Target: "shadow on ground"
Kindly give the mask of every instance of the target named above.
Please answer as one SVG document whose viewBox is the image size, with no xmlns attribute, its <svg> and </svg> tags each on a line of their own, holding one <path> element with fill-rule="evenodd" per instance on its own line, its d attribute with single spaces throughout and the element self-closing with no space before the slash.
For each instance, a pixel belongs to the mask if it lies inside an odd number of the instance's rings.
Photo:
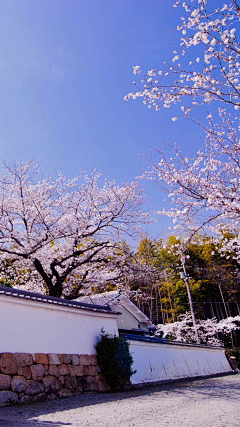
<svg viewBox="0 0 240 427">
<path fill-rule="evenodd" d="M 187 399 L 206 399 L 212 398 L 220 399 L 240 399 L 240 374 L 230 374 L 223 377 L 219 377 L 204 379 L 179 381 L 175 381 L 170 383 L 146 387 L 140 389 L 124 392 L 103 394 L 95 393 L 91 394 L 89 393 L 61 399 L 25 405 L 19 405 L 11 407 L 0 408 L 0 426 L 3 427 L 51 427 L 72 426 L 71 421 L 65 422 L 40 421 L 35 418 L 45 415 L 93 405 L 99 405 L 112 402 L 119 401 L 126 399 L 133 399 L 144 400 L 145 396 L 151 395 L 151 399 L 169 398 L 175 394 L 181 395 Z M 234 382 L 230 379 L 234 376 Z"/>
<path fill-rule="evenodd" d="M 1 419 L 0 417 L 0 426 L 3 427 L 36 427 L 48 427 L 46 426 L 53 427 L 70 426 L 73 424 L 69 423 L 49 422 L 47 421 L 43 422 L 36 420 L 26 421 L 22 421 L 16 418 L 16 419 L 7 420 L 5 419 Z"/>
</svg>

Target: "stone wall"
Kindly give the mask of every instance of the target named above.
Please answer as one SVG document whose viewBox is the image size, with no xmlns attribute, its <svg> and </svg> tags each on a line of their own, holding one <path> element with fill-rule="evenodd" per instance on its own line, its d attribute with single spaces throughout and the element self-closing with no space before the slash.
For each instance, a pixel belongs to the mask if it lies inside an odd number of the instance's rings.
<svg viewBox="0 0 240 427">
<path fill-rule="evenodd" d="M 79 394 L 85 392 L 101 392 L 110 391 L 110 387 L 106 382 L 97 361 L 97 355 L 58 354 L 51 354 L 9 353 L 0 353 L 0 406 L 4 406 L 19 403 L 27 403 L 43 401 L 47 399 L 52 399 Z"/>
</svg>

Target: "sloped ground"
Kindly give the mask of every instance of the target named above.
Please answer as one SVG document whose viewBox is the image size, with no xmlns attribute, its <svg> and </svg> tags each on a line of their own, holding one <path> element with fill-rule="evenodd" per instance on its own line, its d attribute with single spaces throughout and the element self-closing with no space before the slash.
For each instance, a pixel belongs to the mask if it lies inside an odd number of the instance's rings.
<svg viewBox="0 0 240 427">
<path fill-rule="evenodd" d="M 115 394 L 86 394 L 55 401 L 49 401 L 42 403 L 0 409 L 0 427 L 6 427 L 58 427 L 62 426 L 77 427 L 130 427 L 134 426 L 145 427 L 240 427 L 240 374 L 234 374 L 216 378 L 175 383 Z"/>
</svg>

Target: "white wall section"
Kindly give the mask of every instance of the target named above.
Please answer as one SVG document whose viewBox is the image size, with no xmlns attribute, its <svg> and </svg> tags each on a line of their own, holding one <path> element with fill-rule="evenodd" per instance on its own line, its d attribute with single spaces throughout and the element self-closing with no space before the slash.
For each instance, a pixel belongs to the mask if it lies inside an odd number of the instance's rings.
<svg viewBox="0 0 240 427">
<path fill-rule="evenodd" d="M 76 309 L 72 307 L 61 307 L 61 306 L 12 297 L 13 296 L 0 295 L 0 352 L 44 353 L 75 354 L 96 354 L 94 346 L 102 328 L 108 333 L 118 335 L 117 319 L 117 315 L 113 313 L 105 313 Z"/>
<path fill-rule="evenodd" d="M 118 314 L 105 307 L 89 306 L 79 303 L 73 303 L 58 299 L 51 299 L 33 294 L 14 291 L 2 289 L 0 296 L 0 353 L 30 353 L 85 354 L 91 355 L 96 354 L 95 346 L 102 327 L 110 335 L 118 335 L 118 327 L 117 322 Z M 139 337 L 132 335 L 127 335 L 130 345 L 130 351 L 134 359 L 133 369 L 138 370 L 131 378 L 133 384 L 210 375 L 231 372 L 230 368 L 223 349 L 169 342 L 148 337 Z"/>
<path fill-rule="evenodd" d="M 186 346 L 177 344 L 155 343 L 151 342 L 133 341 L 129 339 L 130 349 L 134 360 L 133 369 L 138 371 L 131 378 L 132 383 L 136 384 L 159 381 L 210 375 L 231 372 L 231 368 L 227 360 L 223 349 L 217 348 L 208 348 L 199 346 Z"/>
</svg>

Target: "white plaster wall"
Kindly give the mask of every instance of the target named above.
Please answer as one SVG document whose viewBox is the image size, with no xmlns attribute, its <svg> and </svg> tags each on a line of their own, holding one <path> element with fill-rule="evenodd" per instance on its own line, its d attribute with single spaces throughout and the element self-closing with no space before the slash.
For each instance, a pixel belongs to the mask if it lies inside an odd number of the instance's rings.
<svg viewBox="0 0 240 427">
<path fill-rule="evenodd" d="M 230 372 L 232 371 L 223 350 L 219 349 L 205 348 L 200 347 L 149 343 L 129 340 L 130 344 L 130 351 L 134 359 L 133 369 L 138 371 L 131 378 L 132 383 L 135 384 L 165 380 L 209 375 Z"/>
<path fill-rule="evenodd" d="M 107 333 L 118 335 L 117 320 L 117 315 L 112 314 L 98 313 L 66 307 L 56 306 L 40 302 L 36 303 L 32 301 L 1 295 L 0 298 L 0 352 L 58 353 L 77 354 L 96 354 L 95 348 L 94 348 L 102 326 Z"/>
<path fill-rule="evenodd" d="M 120 307 L 116 305 L 112 304 L 111 303 L 111 308 L 115 311 L 123 313 L 120 315 L 119 316 L 117 320 L 119 330 L 120 329 L 124 329 L 128 330 L 137 329 L 139 328 L 139 323 L 137 319 L 125 308 L 122 306 Z"/>
</svg>

